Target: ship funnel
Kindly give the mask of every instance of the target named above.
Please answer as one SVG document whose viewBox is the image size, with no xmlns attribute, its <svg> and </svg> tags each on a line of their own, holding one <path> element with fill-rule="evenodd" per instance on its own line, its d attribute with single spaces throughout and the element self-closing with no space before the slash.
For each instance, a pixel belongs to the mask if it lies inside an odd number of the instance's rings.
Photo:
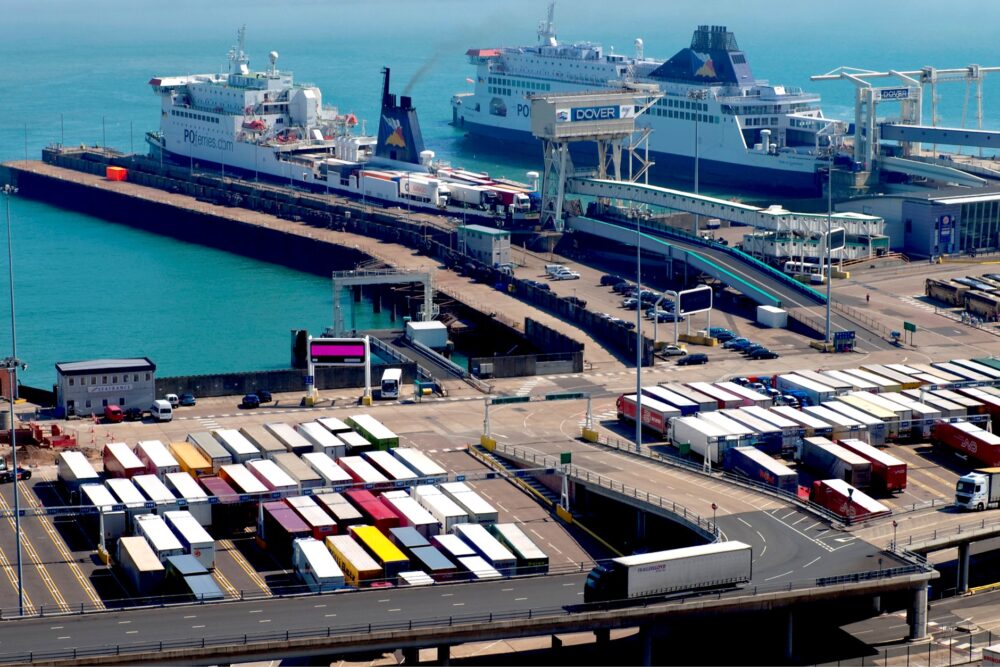
<svg viewBox="0 0 1000 667">
<path fill-rule="evenodd" d="M 379 158 L 416 164 L 421 164 L 421 154 L 425 149 L 420 128 L 415 109 L 409 96 L 401 96 L 397 105 L 396 96 L 390 93 L 390 68 L 384 68 L 380 121 L 375 154 Z"/>
<path fill-rule="evenodd" d="M 641 38 L 637 38 L 634 43 L 635 49 L 635 58 L 638 60 L 643 60 L 644 56 L 644 43 Z"/>
<path fill-rule="evenodd" d="M 761 132 L 761 148 L 764 153 L 769 153 L 770 151 L 771 143 L 770 145 L 771 130 L 767 129 L 763 129 Z"/>
<path fill-rule="evenodd" d="M 535 171 L 527 171 L 526 175 L 533 191 L 538 191 L 539 187 L 539 172 Z"/>
</svg>

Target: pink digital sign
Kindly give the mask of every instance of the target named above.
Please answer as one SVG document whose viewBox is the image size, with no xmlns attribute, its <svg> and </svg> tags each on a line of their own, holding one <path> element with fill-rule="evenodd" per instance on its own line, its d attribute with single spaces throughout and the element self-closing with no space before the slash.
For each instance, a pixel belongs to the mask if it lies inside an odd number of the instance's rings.
<svg viewBox="0 0 1000 667">
<path fill-rule="evenodd" d="M 326 339 L 310 341 L 309 352 L 310 359 L 313 364 L 328 365 L 361 365 L 365 364 L 366 350 L 364 341 L 356 339 Z"/>
</svg>

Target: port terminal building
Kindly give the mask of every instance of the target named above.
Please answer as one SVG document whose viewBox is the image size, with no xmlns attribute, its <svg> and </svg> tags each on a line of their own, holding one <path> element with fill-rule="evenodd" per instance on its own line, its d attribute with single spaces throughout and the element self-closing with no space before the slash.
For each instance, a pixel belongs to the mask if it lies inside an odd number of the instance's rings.
<svg viewBox="0 0 1000 667">
<path fill-rule="evenodd" d="M 1000 250 L 1000 184 L 972 189 L 960 187 L 860 197 L 837 205 L 838 211 L 866 214 L 884 219 L 892 250 L 919 257 L 933 257 L 952 254 L 968 254 Z"/>
<path fill-rule="evenodd" d="M 148 409 L 155 397 L 155 377 L 156 365 L 148 358 L 133 358 L 103 359 L 56 363 L 56 409 L 66 416 L 75 415 L 84 416 L 102 413 L 107 405 Z"/>
</svg>

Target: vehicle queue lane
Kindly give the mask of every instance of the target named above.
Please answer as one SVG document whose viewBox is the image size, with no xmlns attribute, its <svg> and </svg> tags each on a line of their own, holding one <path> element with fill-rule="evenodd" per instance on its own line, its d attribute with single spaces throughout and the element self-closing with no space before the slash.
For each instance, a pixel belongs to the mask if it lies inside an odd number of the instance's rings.
<svg viewBox="0 0 1000 667">
<path fill-rule="evenodd" d="M 369 622 L 375 629 L 379 624 L 410 620 L 419 621 L 458 619 L 462 617 L 521 612 L 531 609 L 550 609 L 579 603 L 582 599 L 584 573 L 478 583 L 372 590 L 358 592 L 162 608 L 148 608 L 106 613 L 25 619 L 0 624 L 0 662 L 6 661 L 7 656 L 38 651 L 188 640 L 222 636 L 240 637 L 253 634 L 331 628 L 332 632 L 366 631 Z"/>
</svg>

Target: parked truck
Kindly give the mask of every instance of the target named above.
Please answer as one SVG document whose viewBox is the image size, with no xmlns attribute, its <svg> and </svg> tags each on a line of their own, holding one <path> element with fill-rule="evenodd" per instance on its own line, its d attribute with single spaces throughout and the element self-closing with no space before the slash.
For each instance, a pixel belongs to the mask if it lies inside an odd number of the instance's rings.
<svg viewBox="0 0 1000 667">
<path fill-rule="evenodd" d="M 907 480 L 907 464 L 888 453 L 860 440 L 852 439 L 843 439 L 838 441 L 840 445 L 867 460 L 871 463 L 871 472 L 872 486 L 889 493 L 905 491 Z"/>
<path fill-rule="evenodd" d="M 956 485 L 955 502 L 956 506 L 963 509 L 981 511 L 995 505 L 1000 506 L 1000 467 L 979 469 L 960 477 Z"/>
<path fill-rule="evenodd" d="M 732 436 L 721 428 L 702 419 L 694 416 L 671 419 L 670 424 L 670 440 L 672 444 L 683 452 L 686 448 L 714 464 L 720 463 L 724 450 L 738 445 L 738 439 Z"/>
<path fill-rule="evenodd" d="M 754 447 L 735 447 L 727 450 L 724 455 L 724 466 L 727 471 L 738 473 L 756 482 L 768 485 L 793 495 L 798 492 L 798 474 L 779 461 Z"/>
<path fill-rule="evenodd" d="M 642 423 L 643 427 L 665 438 L 669 429 L 670 418 L 682 416 L 679 409 L 650 397 L 643 397 L 641 401 L 642 417 Z M 616 402 L 617 413 L 619 420 L 626 420 L 634 423 L 636 420 L 637 402 L 635 394 L 622 394 Z"/>
<path fill-rule="evenodd" d="M 685 591 L 734 586 L 749 582 L 752 575 L 752 547 L 742 542 L 730 541 L 630 556 L 613 559 L 597 566 L 588 575 L 584 590 L 584 601 L 588 603 L 639 598 Z"/>
<path fill-rule="evenodd" d="M 995 467 L 1000 466 L 1000 436 L 995 435 L 969 422 L 942 422 L 937 423 L 932 427 L 931 438 L 932 442 L 948 447 L 961 456 L 970 458 L 989 467 Z"/>
<path fill-rule="evenodd" d="M 850 523 L 858 520 L 889 513 L 890 509 L 841 479 L 816 480 L 812 487 L 810 500 Z"/>
<path fill-rule="evenodd" d="M 807 466 L 820 473 L 826 478 L 833 478 L 842 480 L 856 487 L 866 488 L 870 485 L 871 473 L 871 463 L 867 460 L 855 453 L 822 437 L 803 438 L 800 460 Z"/>
</svg>

